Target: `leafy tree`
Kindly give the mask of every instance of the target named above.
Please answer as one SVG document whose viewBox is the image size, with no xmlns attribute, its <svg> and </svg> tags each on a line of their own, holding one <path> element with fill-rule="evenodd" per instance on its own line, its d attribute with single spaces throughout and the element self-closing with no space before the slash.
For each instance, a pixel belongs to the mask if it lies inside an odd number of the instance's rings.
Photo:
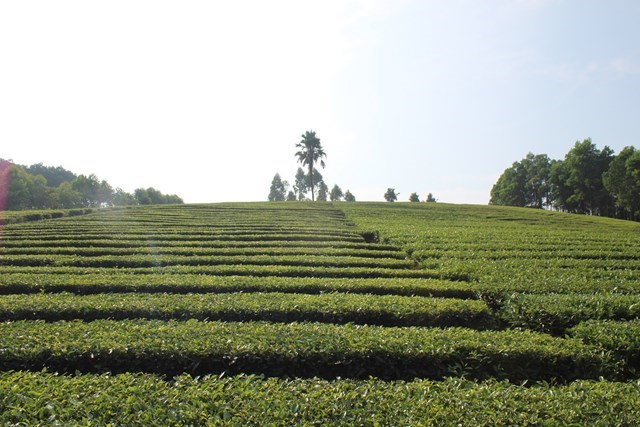
<svg viewBox="0 0 640 427">
<path fill-rule="evenodd" d="M 347 202 L 355 202 L 356 200 L 355 196 L 348 190 L 347 190 L 344 195 L 344 200 Z"/>
<path fill-rule="evenodd" d="M 433 195 L 432 193 L 428 193 L 427 198 L 425 201 L 428 202 L 433 202 L 435 203 L 437 201 Z"/>
<path fill-rule="evenodd" d="M 30 175 L 28 179 L 29 193 L 30 200 L 29 204 L 31 208 L 40 209 L 48 209 L 53 207 L 53 196 L 52 198 L 53 189 L 48 186 L 45 178 L 41 175 L 34 176 Z"/>
<path fill-rule="evenodd" d="M 296 195 L 293 191 L 290 190 L 287 195 L 287 201 L 295 201 L 297 200 Z"/>
<path fill-rule="evenodd" d="M 25 168 L 26 172 L 34 176 L 41 175 L 46 179 L 48 187 L 57 187 L 64 182 L 70 182 L 77 178 L 75 174 L 59 166 L 57 167 L 45 166 L 41 163 L 37 163 L 29 166 Z"/>
<path fill-rule="evenodd" d="M 64 208 L 66 209 L 82 207 L 82 198 L 81 194 L 73 189 L 71 182 L 62 182 L 59 186 L 54 189 L 53 197 L 55 201 L 54 207 L 59 208 Z"/>
<path fill-rule="evenodd" d="M 613 198 L 617 212 L 616 216 L 627 219 L 635 219 L 640 218 L 640 152 L 633 147 L 625 147 L 611 162 L 608 169 L 603 175 L 603 184 Z"/>
<path fill-rule="evenodd" d="M 143 205 L 147 205 L 152 204 L 151 198 L 149 196 L 145 188 L 139 188 L 135 190 L 134 191 L 134 196 L 138 204 Z"/>
<path fill-rule="evenodd" d="M 119 189 L 116 193 L 106 180 L 99 181 L 94 174 L 76 176 L 60 167 L 46 167 L 40 163 L 27 167 L 16 165 L 8 161 L 0 159 L 0 197 L 0 209 L 37 209 L 60 208 L 93 207 L 132 204 L 138 203 L 135 196 L 124 192 Z M 182 199 L 176 195 L 165 195 L 150 187 L 137 194 L 147 203 L 183 203 Z M 32 171 L 39 174 L 33 175 L 27 171 Z M 64 180 L 72 176 L 72 181 Z M 51 183 L 56 184 L 55 188 Z"/>
<path fill-rule="evenodd" d="M 98 206 L 111 206 L 114 193 L 114 191 L 110 184 L 106 180 L 102 180 L 99 186 L 97 196 Z"/>
<path fill-rule="evenodd" d="M 137 200 L 133 194 L 126 192 L 120 188 L 117 188 L 114 193 L 112 198 L 112 202 L 114 206 L 129 206 L 138 204 Z"/>
<path fill-rule="evenodd" d="M 417 193 L 414 192 L 410 194 L 409 201 L 412 202 L 420 202 L 419 197 Z"/>
<path fill-rule="evenodd" d="M 550 170 L 551 164 L 546 154 L 536 155 L 528 153 L 526 157 L 519 162 L 514 162 L 511 167 L 505 170 L 491 190 L 491 197 L 490 204 L 542 208 L 550 203 L 549 194 L 550 190 L 549 183 Z"/>
<path fill-rule="evenodd" d="M 30 188 L 30 181 L 32 178 L 21 166 L 15 165 L 8 162 L 3 163 L 3 188 L 6 199 L 5 203 L 8 210 L 33 209 L 31 198 Z"/>
<path fill-rule="evenodd" d="M 340 201 L 344 195 L 340 187 L 336 184 L 332 189 L 330 193 L 330 200 L 333 201 Z"/>
<path fill-rule="evenodd" d="M 550 205 L 549 195 L 550 191 L 549 184 L 549 179 L 551 162 L 546 154 L 535 155 L 529 152 L 521 162 L 525 177 L 524 187 L 525 193 L 525 206 L 540 208 Z"/>
<path fill-rule="evenodd" d="M 310 186 L 312 198 L 312 202 L 314 199 L 314 178 L 313 174 L 314 168 L 314 163 L 320 162 L 320 164 L 324 169 L 325 165 L 323 158 L 327 156 L 321 145 L 320 140 L 313 131 L 308 131 L 302 135 L 302 139 L 296 146 L 300 150 L 294 154 L 303 166 L 308 165 L 308 173 L 310 177 Z"/>
<path fill-rule="evenodd" d="M 328 187 L 325 182 L 322 180 L 318 183 L 318 188 L 317 201 L 322 201 L 326 202 L 327 200 L 328 191 Z"/>
<path fill-rule="evenodd" d="M 308 174 L 305 175 L 306 188 L 311 191 L 312 195 L 312 200 L 317 199 L 319 185 L 324 184 L 325 186 L 322 174 L 316 169 L 314 169 L 311 176 Z M 315 191 L 311 186 L 311 182 L 315 183 Z"/>
<path fill-rule="evenodd" d="M 388 188 L 384 195 L 385 200 L 388 202 L 394 202 L 396 201 L 399 194 L 394 191 L 396 190 L 392 188 Z"/>
<path fill-rule="evenodd" d="M 7 200 L 9 192 L 10 176 L 11 163 L 3 159 L 0 159 L 0 215 L 3 210 L 7 209 Z M 1 218 L 0 219 L 0 226 L 2 225 Z"/>
<path fill-rule="evenodd" d="M 276 173 L 272 181 L 268 198 L 269 201 L 284 201 L 286 198 L 287 189 L 288 185 L 286 181 L 283 181 L 278 173 Z"/>
<path fill-rule="evenodd" d="M 597 149 L 589 138 L 581 142 L 577 141 L 574 146 L 566 155 L 562 165 L 565 181 L 561 184 L 568 189 L 566 203 L 569 210 L 578 213 L 586 213 L 606 216 L 614 203 L 603 184 L 602 177 L 608 168 L 613 156 L 612 150 L 607 146 L 602 150 Z"/>
<path fill-rule="evenodd" d="M 491 198 L 489 203 L 495 205 L 520 206 L 525 206 L 526 202 L 525 189 L 526 176 L 520 162 L 514 162 L 511 167 L 506 169 L 492 188 L 491 193 Z"/>
<path fill-rule="evenodd" d="M 80 194 L 83 206 L 94 207 L 99 207 L 99 196 L 101 185 L 97 177 L 93 174 L 88 176 L 84 175 L 80 175 L 72 181 L 72 188 Z"/>
<path fill-rule="evenodd" d="M 148 189 L 139 188 L 134 191 L 134 196 L 139 204 L 182 204 L 183 200 L 176 195 L 165 195 L 153 187 L 146 188 Z"/>
<path fill-rule="evenodd" d="M 305 194 L 308 188 L 309 180 L 305 173 L 303 169 L 299 167 L 296 173 L 294 182 L 293 189 L 297 196 L 297 200 L 305 200 Z"/>
</svg>

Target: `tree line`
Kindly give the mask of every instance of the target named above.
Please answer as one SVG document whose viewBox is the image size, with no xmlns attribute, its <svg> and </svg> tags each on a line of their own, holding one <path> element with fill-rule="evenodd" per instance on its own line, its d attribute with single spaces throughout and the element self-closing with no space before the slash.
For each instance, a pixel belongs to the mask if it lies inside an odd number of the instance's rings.
<svg viewBox="0 0 640 427">
<path fill-rule="evenodd" d="M 152 187 L 136 189 L 133 193 L 129 193 L 119 188 L 114 189 L 107 181 L 98 179 L 94 174 L 88 175 L 77 175 L 59 166 L 55 167 L 45 166 L 41 163 L 28 166 L 18 165 L 6 160 L 0 159 L 0 210 L 49 209 L 91 207 L 124 206 L 131 205 L 183 203 L 182 199 L 176 195 L 166 195 Z"/>
<path fill-rule="evenodd" d="M 326 154 L 321 144 L 320 140 L 313 131 L 307 131 L 302 136 L 301 141 L 295 145 L 299 150 L 295 154 L 299 163 L 307 167 L 308 172 L 305 172 L 300 166 L 297 170 L 293 186 L 291 190 L 288 181 L 282 179 L 279 173 L 276 173 L 272 180 L 268 197 L 268 201 L 285 201 L 308 200 L 309 194 L 312 201 L 343 201 L 356 202 L 355 196 L 347 189 L 345 193 L 336 183 L 330 191 L 323 177 L 314 165 L 320 164 L 323 169 L 325 165 L 324 159 Z"/>
<path fill-rule="evenodd" d="M 396 192 L 395 188 L 387 188 L 387 189 L 383 196 L 387 202 L 393 202 L 397 201 L 400 193 Z M 414 202 L 416 203 L 421 201 L 419 197 L 418 193 L 414 192 L 409 195 L 409 202 Z M 431 192 L 429 193 L 424 201 L 430 203 L 434 203 L 437 201 Z"/>
<path fill-rule="evenodd" d="M 524 159 L 515 162 L 504 171 L 492 188 L 490 204 L 553 209 L 564 212 L 595 215 L 640 221 L 640 151 L 631 146 L 627 146 L 616 155 L 612 149 L 607 146 L 599 150 L 590 138 L 577 142 L 565 156 L 563 160 L 552 160 L 545 154 L 528 153 Z"/>
</svg>

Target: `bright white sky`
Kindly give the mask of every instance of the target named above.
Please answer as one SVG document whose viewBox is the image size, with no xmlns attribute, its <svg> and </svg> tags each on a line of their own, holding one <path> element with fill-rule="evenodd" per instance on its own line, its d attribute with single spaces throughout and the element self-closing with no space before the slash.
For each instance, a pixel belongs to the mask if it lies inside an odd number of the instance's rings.
<svg viewBox="0 0 640 427">
<path fill-rule="evenodd" d="M 42 163 L 96 176 L 126 190 L 152 186 L 163 192 L 179 194 L 186 202 L 265 201 L 275 172 L 291 182 L 296 170 L 295 145 L 306 130 L 315 130 L 327 153 L 325 181 L 351 190 L 358 200 L 382 200 L 386 187 L 394 187 L 405 201 L 414 190 L 423 200 L 430 191 L 442 202 L 486 204 L 491 187 L 505 168 L 531 151 L 561 159 L 575 141 L 590 137 L 599 148 L 608 145 L 618 153 L 625 145 L 640 145 L 640 1 L 634 0 L 365 0 L 93 1 L 0 1 L 0 157 L 22 164 Z"/>
</svg>

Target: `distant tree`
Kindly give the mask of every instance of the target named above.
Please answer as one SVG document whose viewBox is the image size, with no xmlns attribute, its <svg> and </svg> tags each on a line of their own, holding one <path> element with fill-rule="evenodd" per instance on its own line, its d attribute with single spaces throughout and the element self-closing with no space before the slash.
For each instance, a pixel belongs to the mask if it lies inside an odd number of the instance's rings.
<svg viewBox="0 0 640 427">
<path fill-rule="evenodd" d="M 33 164 L 25 168 L 26 172 L 34 176 L 41 175 L 46 179 L 48 187 L 57 187 L 64 182 L 70 182 L 77 178 L 75 174 L 59 166 L 58 167 L 44 166 L 41 162 L 36 164 Z"/>
<path fill-rule="evenodd" d="M 297 200 L 305 200 L 305 194 L 308 188 L 308 184 L 309 180 L 306 175 L 303 169 L 299 167 L 296 173 L 294 182 L 293 189 L 297 196 Z"/>
<path fill-rule="evenodd" d="M 33 209 L 97 207 L 138 203 L 134 195 L 125 193 L 121 190 L 116 194 L 110 184 L 105 180 L 100 181 L 94 174 L 76 176 L 70 172 L 60 167 L 45 167 L 41 163 L 27 167 L 16 165 L 9 161 L 0 159 L 0 195 L 5 195 L 4 199 L 0 198 L 0 209 Z M 183 203 L 182 199 L 176 195 L 165 195 L 154 189 L 150 188 L 137 194 L 147 203 Z M 75 177 L 71 181 L 65 180 L 71 176 Z M 32 171 L 35 175 L 27 171 Z"/>
<path fill-rule="evenodd" d="M 54 189 L 53 196 L 55 203 L 54 207 L 67 209 L 74 208 L 83 207 L 81 194 L 73 189 L 71 182 L 62 182 L 59 186 Z"/>
<path fill-rule="evenodd" d="M 113 200 L 114 191 L 110 184 L 106 180 L 102 180 L 99 186 L 97 196 L 98 206 L 102 206 L 104 207 L 113 205 L 112 198 Z"/>
<path fill-rule="evenodd" d="M 616 209 L 616 216 L 622 218 L 635 220 L 640 219 L 640 152 L 631 146 L 625 148 L 610 162 L 608 170 L 603 175 L 603 184 L 613 198 Z"/>
<path fill-rule="evenodd" d="M 30 175 L 28 181 L 30 200 L 29 207 L 36 209 L 48 209 L 53 207 L 53 189 L 47 185 L 46 179 L 41 175 L 34 176 Z"/>
<path fill-rule="evenodd" d="M 175 194 L 168 194 L 170 195 L 165 195 L 165 203 L 168 204 L 184 204 L 184 200 L 182 198 Z"/>
<path fill-rule="evenodd" d="M 152 204 L 151 198 L 149 196 L 145 188 L 139 188 L 134 190 L 134 196 L 138 204 L 143 205 L 147 205 Z"/>
<path fill-rule="evenodd" d="M 93 174 L 88 176 L 84 175 L 80 175 L 72 181 L 72 188 L 80 194 L 83 206 L 92 207 L 98 207 L 100 203 L 99 200 L 99 194 L 101 186 L 97 177 Z"/>
<path fill-rule="evenodd" d="M 355 202 L 356 200 L 355 196 L 348 190 L 347 189 L 344 195 L 344 200 L 347 202 Z"/>
<path fill-rule="evenodd" d="M 419 197 L 417 193 L 414 192 L 410 194 L 409 201 L 412 202 L 420 202 Z"/>
<path fill-rule="evenodd" d="M 324 184 L 323 175 L 316 169 L 314 169 L 311 176 L 307 173 L 305 176 L 306 182 L 306 186 L 307 190 L 311 191 L 312 195 L 312 200 L 317 200 L 318 194 L 318 189 L 321 183 Z M 315 183 L 314 185 L 314 189 L 311 188 L 311 182 Z"/>
<path fill-rule="evenodd" d="M 11 168 L 11 164 L 8 160 L 0 159 L 0 213 L 6 209 L 8 209 L 7 200 L 9 195 L 9 191 Z M 0 220 L 0 226 L 2 224 Z"/>
<path fill-rule="evenodd" d="M 427 197 L 425 201 L 428 202 L 435 202 L 437 201 L 433 195 L 432 193 L 428 193 Z"/>
<path fill-rule="evenodd" d="M 322 179 L 318 184 L 318 188 L 317 201 L 322 201 L 326 202 L 327 201 L 328 191 L 328 187 L 325 182 Z"/>
<path fill-rule="evenodd" d="M 606 145 L 603 150 L 599 150 L 591 141 L 591 139 L 587 139 L 581 142 L 577 141 L 574 146 L 566 155 L 560 166 L 556 166 L 555 184 L 563 190 L 562 195 L 567 197 L 564 201 L 566 210 L 577 213 L 585 213 L 599 215 L 608 215 L 608 211 L 613 207 L 613 200 L 604 186 L 602 179 L 603 174 L 607 171 L 613 156 L 613 151 Z"/>
<path fill-rule="evenodd" d="M 340 201 L 344 195 L 340 187 L 336 184 L 335 184 L 330 193 L 330 200 L 333 201 Z"/>
<path fill-rule="evenodd" d="M 529 152 L 526 157 L 521 161 L 513 163 L 511 167 L 505 170 L 491 190 L 491 195 L 490 204 L 501 205 L 542 208 L 550 203 L 550 173 L 551 163 L 546 155 L 535 155 Z"/>
<path fill-rule="evenodd" d="M 133 194 L 126 192 L 120 188 L 117 188 L 114 192 L 112 199 L 113 206 L 129 206 L 138 204 L 137 200 Z"/>
<path fill-rule="evenodd" d="M 297 200 L 296 195 L 293 191 L 290 190 L 287 195 L 286 201 L 295 201 Z"/>
<path fill-rule="evenodd" d="M 268 198 L 269 201 L 284 201 L 286 198 L 287 188 L 288 184 L 284 180 L 283 182 L 279 174 L 280 173 L 276 173 L 272 181 Z"/>
<path fill-rule="evenodd" d="M 324 169 L 325 165 L 323 158 L 327 156 L 321 145 L 320 140 L 313 131 L 307 131 L 302 136 L 302 140 L 295 146 L 300 149 L 295 155 L 303 166 L 308 165 L 308 173 L 311 178 L 310 182 L 310 186 L 312 198 L 312 202 L 314 199 L 314 178 L 313 173 L 314 167 L 314 163 L 320 162 L 320 164 Z"/>
<path fill-rule="evenodd" d="M 385 200 L 388 202 L 394 202 L 396 201 L 399 194 L 394 191 L 396 190 L 392 188 L 388 188 L 384 195 Z"/>
<path fill-rule="evenodd" d="M 4 179 L 4 186 L 3 190 L 6 189 L 6 209 L 10 210 L 31 209 L 33 208 L 31 199 L 30 186 L 31 175 L 26 172 L 23 167 L 8 162 L 3 164 L 3 173 L 7 178 Z"/>
</svg>

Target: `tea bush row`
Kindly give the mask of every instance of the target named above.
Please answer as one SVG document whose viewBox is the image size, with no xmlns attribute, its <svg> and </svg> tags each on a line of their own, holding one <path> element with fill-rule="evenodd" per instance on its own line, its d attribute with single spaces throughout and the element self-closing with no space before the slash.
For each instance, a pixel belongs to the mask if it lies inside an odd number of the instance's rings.
<svg viewBox="0 0 640 427">
<path fill-rule="evenodd" d="M 39 370 L 46 368 L 61 372 L 152 372 L 171 376 L 179 374 L 259 373 L 270 376 L 344 378 L 367 378 L 402 379 L 418 377 L 437 379 L 449 376 L 462 376 L 470 378 L 507 378 L 513 381 L 596 379 L 600 377 L 615 379 L 625 374 L 624 367 L 613 355 L 585 345 L 576 339 L 564 339 L 526 331 L 479 331 L 462 328 L 448 328 L 389 327 L 311 323 L 291 323 L 287 324 L 256 322 L 239 323 L 186 321 L 130 320 L 97 320 L 92 322 L 64 321 L 49 323 L 42 321 L 20 321 L 0 323 L 0 364 L 6 370 Z"/>
<path fill-rule="evenodd" d="M 566 330 L 582 322 L 589 320 L 627 320 L 640 318 L 640 295 L 636 294 L 629 295 L 600 293 L 598 294 L 550 294 L 538 295 L 514 294 L 505 299 L 498 314 L 500 318 L 512 327 L 523 327 L 542 332 L 552 333 L 558 335 L 564 334 Z"/>
<path fill-rule="evenodd" d="M 141 294 L 137 293 L 119 294 L 78 295 L 64 293 L 60 294 L 10 295 L 0 296 L 0 321 L 29 319 L 56 320 L 82 319 L 87 321 L 99 319 L 187 319 L 241 321 L 263 320 L 274 322 L 313 321 L 331 323 L 349 323 L 394 326 L 464 326 L 476 329 L 488 329 L 496 326 L 492 314 L 482 301 L 474 300 L 444 299 L 397 296 L 379 296 L 335 293 L 315 295 L 304 294 L 260 293 L 192 294 Z"/>
<path fill-rule="evenodd" d="M 316 379 L 287 380 L 247 375 L 220 378 L 214 377 L 194 378 L 185 374 L 169 381 L 147 374 L 93 375 L 62 376 L 44 372 L 0 372 L 0 425 L 109 425 L 116 421 L 120 425 L 140 426 L 157 425 L 209 425 L 213 426 L 314 425 L 349 426 L 398 425 L 425 426 L 464 425 L 484 426 L 549 425 L 632 426 L 640 419 L 640 383 L 578 381 L 561 387 L 544 384 L 527 388 L 493 380 L 479 383 L 457 378 L 438 382 L 427 380 L 402 381 L 356 380 L 325 381 Z"/>
<path fill-rule="evenodd" d="M 471 299 L 476 298 L 476 293 L 464 282 L 430 279 L 396 278 L 354 278 L 342 279 L 301 277 L 297 278 L 282 277 L 224 276 L 193 274 L 174 275 L 170 274 L 134 274 L 113 270 L 107 273 L 60 274 L 7 273 L 0 275 L 0 294 L 13 294 L 47 292 L 72 292 L 78 294 L 89 294 L 113 292 L 130 292 L 153 293 L 159 292 L 178 293 L 272 292 L 312 294 L 335 292 L 362 294 L 443 297 Z"/>
</svg>

